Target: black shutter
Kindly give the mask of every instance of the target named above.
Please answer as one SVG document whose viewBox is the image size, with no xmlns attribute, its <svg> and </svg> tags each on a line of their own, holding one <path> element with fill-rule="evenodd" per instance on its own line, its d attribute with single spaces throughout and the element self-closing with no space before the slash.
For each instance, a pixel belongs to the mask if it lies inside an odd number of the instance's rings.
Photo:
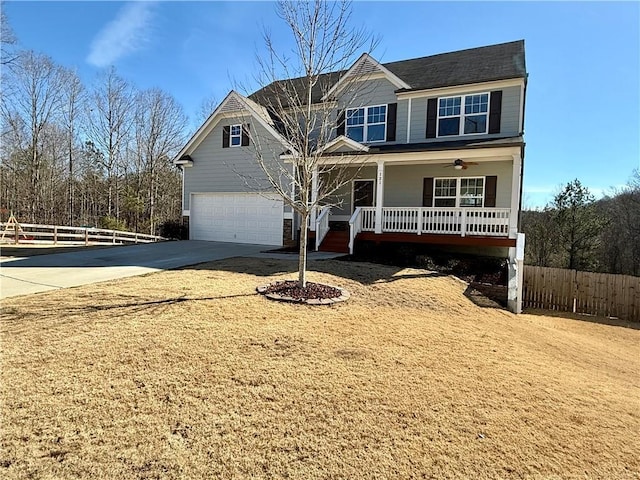
<svg viewBox="0 0 640 480">
<path fill-rule="evenodd" d="M 433 207 L 433 195 L 434 177 L 428 177 L 424 178 L 423 187 L 423 207 Z"/>
<path fill-rule="evenodd" d="M 222 146 L 223 148 L 227 148 L 229 147 L 230 137 L 230 126 L 225 126 L 223 127 Z"/>
<path fill-rule="evenodd" d="M 244 124 L 242 128 L 241 146 L 248 146 L 249 144 L 249 132 L 250 124 Z"/>
<path fill-rule="evenodd" d="M 386 141 L 396 141 L 396 127 L 397 107 L 397 103 L 390 103 L 387 107 L 387 126 Z"/>
<path fill-rule="evenodd" d="M 438 99 L 434 98 L 428 100 L 427 105 L 426 133 L 426 138 L 436 138 L 437 111 L 437 105 Z"/>
<path fill-rule="evenodd" d="M 497 178 L 497 176 L 486 176 L 485 179 L 485 192 L 484 207 L 495 207 L 496 205 Z"/>
<path fill-rule="evenodd" d="M 345 111 L 343 110 L 338 112 L 337 119 L 337 123 L 336 136 L 346 135 L 345 134 Z"/>
<path fill-rule="evenodd" d="M 489 120 L 489 124 L 488 133 L 500 133 L 501 114 L 502 104 L 502 91 L 492 91 L 490 97 Z"/>
</svg>

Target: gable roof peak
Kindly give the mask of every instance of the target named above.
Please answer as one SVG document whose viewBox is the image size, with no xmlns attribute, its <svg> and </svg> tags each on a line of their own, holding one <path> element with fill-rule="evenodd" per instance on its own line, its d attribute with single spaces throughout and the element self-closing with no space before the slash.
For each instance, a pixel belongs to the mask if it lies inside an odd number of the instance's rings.
<svg viewBox="0 0 640 480">
<path fill-rule="evenodd" d="M 382 74 L 393 84 L 400 89 L 408 89 L 412 88 L 409 84 L 389 70 L 370 55 L 365 52 L 356 60 L 350 68 L 346 71 L 326 94 L 322 98 L 323 101 L 331 98 L 336 93 L 343 88 L 345 82 L 348 77 L 364 77 L 378 73 Z"/>
</svg>

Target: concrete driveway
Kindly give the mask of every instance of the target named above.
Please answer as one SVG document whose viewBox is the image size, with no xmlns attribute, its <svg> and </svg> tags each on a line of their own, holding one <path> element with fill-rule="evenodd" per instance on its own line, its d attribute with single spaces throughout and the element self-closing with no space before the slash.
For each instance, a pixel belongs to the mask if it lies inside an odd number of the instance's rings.
<svg viewBox="0 0 640 480">
<path fill-rule="evenodd" d="M 192 265 L 209 261 L 238 256 L 263 256 L 259 253 L 274 247 L 269 246 L 198 241 L 175 241 L 168 242 L 97 249 L 89 249 L 64 253 L 41 255 L 24 258 L 13 258 L 2 260 L 0 267 L 0 298 L 4 298 L 88 284 Z"/>
</svg>

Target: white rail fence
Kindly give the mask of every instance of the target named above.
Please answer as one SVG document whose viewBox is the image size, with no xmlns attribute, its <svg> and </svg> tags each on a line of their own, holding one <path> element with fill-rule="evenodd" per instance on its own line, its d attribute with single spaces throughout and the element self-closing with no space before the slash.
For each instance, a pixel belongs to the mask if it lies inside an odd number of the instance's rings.
<svg viewBox="0 0 640 480">
<path fill-rule="evenodd" d="M 86 227 L 76 227 L 22 223 L 9 225 L 0 222 L 0 230 L 2 234 L 0 242 L 4 244 L 27 244 L 80 245 L 109 244 L 116 245 L 128 244 L 149 243 L 167 240 L 163 237 L 132 232 Z"/>
</svg>

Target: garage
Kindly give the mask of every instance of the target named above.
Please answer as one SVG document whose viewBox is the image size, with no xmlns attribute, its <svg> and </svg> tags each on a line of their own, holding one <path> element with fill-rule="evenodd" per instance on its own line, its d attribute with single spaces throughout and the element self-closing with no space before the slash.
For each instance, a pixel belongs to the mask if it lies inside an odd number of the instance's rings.
<svg viewBox="0 0 640 480">
<path fill-rule="evenodd" d="M 262 195 L 254 193 L 192 193 L 190 199 L 190 239 L 201 240 L 281 246 L 283 237 L 283 201 L 278 195 Z"/>
</svg>

